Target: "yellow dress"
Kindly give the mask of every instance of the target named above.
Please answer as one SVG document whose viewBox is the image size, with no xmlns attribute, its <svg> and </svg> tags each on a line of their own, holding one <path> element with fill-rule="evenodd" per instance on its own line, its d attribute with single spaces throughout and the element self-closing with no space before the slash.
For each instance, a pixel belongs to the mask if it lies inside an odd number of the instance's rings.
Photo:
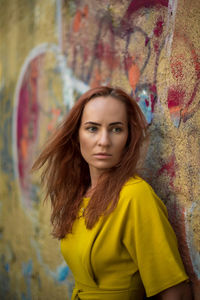
<svg viewBox="0 0 200 300">
<path fill-rule="evenodd" d="M 142 300 L 145 294 L 150 297 L 189 278 L 185 272 L 178 250 L 176 237 L 167 217 L 167 209 L 163 203 L 148 184 L 142 179 L 138 177 L 136 178 L 131 178 L 123 187 L 121 191 L 118 204 L 114 211 L 106 218 L 101 217 L 95 226 L 90 230 L 86 229 L 84 217 L 81 214 L 81 209 L 79 215 L 73 226 L 72 234 L 68 234 L 65 238 L 61 240 L 61 250 L 64 257 L 75 278 L 75 287 L 71 299 L 96 300 Z M 83 207 L 87 206 L 89 198 L 83 198 Z"/>
</svg>

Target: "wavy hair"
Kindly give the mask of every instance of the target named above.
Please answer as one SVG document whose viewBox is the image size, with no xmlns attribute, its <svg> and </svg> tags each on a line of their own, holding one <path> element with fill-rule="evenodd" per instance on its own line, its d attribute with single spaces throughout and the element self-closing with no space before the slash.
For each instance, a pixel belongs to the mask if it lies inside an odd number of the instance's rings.
<svg viewBox="0 0 200 300">
<path fill-rule="evenodd" d="M 136 101 L 120 88 L 114 88 L 106 86 L 101 86 L 89 90 L 80 97 L 62 123 L 55 131 L 48 141 L 43 150 L 33 165 L 32 170 L 34 171 L 42 168 L 41 182 L 45 187 L 46 191 L 45 200 L 50 197 L 52 207 L 51 220 L 53 227 L 52 233 L 54 237 L 60 239 L 64 238 L 66 234 L 72 232 L 72 227 L 78 213 L 83 198 L 90 185 L 90 175 L 88 165 L 82 157 L 79 146 L 78 135 L 82 114 L 86 103 L 92 99 L 99 96 L 108 97 L 112 97 L 121 101 L 126 105 L 128 120 L 128 137 L 126 146 L 120 162 L 100 176 L 98 183 L 91 197 L 85 213 L 85 222 L 88 229 L 92 228 L 98 220 L 100 216 L 104 216 L 108 215 L 113 211 L 117 204 L 121 188 L 128 179 L 138 174 L 137 166 L 138 162 L 141 157 L 141 147 L 146 136 L 147 124 L 145 118 Z"/>
</svg>

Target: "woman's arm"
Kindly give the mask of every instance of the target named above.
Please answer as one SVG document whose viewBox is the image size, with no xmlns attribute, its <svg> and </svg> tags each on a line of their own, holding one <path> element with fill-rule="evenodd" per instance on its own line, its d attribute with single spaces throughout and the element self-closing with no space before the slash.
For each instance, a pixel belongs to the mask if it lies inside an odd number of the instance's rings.
<svg viewBox="0 0 200 300">
<path fill-rule="evenodd" d="M 191 289 L 189 283 L 185 282 L 183 282 L 177 285 L 167 289 L 163 291 L 157 295 L 156 299 L 161 300 L 192 300 L 192 294 Z"/>
</svg>

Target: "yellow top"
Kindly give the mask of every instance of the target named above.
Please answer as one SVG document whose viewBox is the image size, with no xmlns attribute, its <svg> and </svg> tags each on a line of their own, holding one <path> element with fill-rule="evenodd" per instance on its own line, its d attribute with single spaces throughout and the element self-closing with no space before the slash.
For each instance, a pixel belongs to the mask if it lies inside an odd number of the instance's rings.
<svg viewBox="0 0 200 300">
<path fill-rule="evenodd" d="M 138 300 L 143 299 L 145 292 L 148 297 L 152 296 L 187 279 L 188 278 L 185 272 L 178 250 L 176 237 L 167 217 L 167 209 L 163 203 L 148 184 L 138 176 L 137 178 L 131 178 L 123 187 L 121 191 L 118 204 L 114 211 L 106 218 L 102 216 L 95 226 L 90 230 L 86 229 L 84 218 L 81 214 L 81 209 L 73 227 L 72 234 L 68 234 L 65 238 L 61 240 L 61 251 L 75 278 L 75 286 L 71 300 L 79 299 L 104 300 Z M 83 198 L 83 207 L 87 206 L 89 198 Z"/>
</svg>

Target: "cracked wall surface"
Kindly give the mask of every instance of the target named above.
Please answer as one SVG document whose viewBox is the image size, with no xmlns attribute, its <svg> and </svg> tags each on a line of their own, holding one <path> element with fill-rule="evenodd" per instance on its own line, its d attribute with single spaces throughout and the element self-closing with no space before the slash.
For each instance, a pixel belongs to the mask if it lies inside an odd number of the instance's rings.
<svg viewBox="0 0 200 300">
<path fill-rule="evenodd" d="M 49 219 L 50 207 L 41 203 L 44 192 L 39 184 L 38 174 L 30 174 L 30 167 L 44 142 L 81 94 L 91 87 L 108 84 L 122 87 L 137 100 L 147 119 L 151 136 L 147 157 L 144 164 L 146 177 L 167 206 L 170 220 L 177 235 L 181 254 L 187 271 L 193 284 L 195 299 L 200 299 L 200 178 L 199 170 L 200 160 L 200 37 L 200 2 L 196 0 L 191 2 L 183 0 L 120 0 L 69 1 L 55 0 L 47 1 L 1 0 L 0 21 L 0 182 L 0 299 L 44 300 L 50 298 L 59 300 L 69 298 L 73 287 L 73 276 L 61 257 L 58 241 L 52 239 Z"/>
</svg>

